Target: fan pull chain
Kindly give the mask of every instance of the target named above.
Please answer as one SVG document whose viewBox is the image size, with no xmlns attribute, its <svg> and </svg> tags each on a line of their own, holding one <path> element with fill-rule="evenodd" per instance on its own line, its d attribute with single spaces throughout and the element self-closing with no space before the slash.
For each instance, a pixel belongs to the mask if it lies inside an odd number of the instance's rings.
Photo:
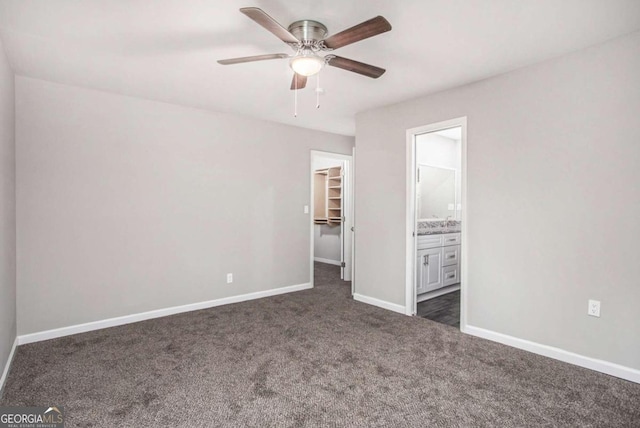
<svg viewBox="0 0 640 428">
<path fill-rule="evenodd" d="M 320 73 L 318 73 L 316 79 L 316 84 L 317 82 L 316 89 L 316 108 L 318 109 L 320 106 Z"/>
</svg>

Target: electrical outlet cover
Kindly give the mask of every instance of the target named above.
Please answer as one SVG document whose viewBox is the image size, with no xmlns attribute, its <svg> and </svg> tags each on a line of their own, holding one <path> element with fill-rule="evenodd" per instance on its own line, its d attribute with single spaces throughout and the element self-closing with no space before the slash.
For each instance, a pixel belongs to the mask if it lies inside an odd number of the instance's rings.
<svg viewBox="0 0 640 428">
<path fill-rule="evenodd" d="M 600 306 L 601 302 L 596 300 L 589 300 L 588 303 L 588 315 L 596 317 L 600 317 Z"/>
</svg>

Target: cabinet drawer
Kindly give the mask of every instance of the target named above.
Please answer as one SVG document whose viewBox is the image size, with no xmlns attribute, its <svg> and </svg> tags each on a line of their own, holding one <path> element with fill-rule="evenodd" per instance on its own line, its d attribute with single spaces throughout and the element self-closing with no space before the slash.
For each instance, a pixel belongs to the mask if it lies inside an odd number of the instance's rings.
<svg viewBox="0 0 640 428">
<path fill-rule="evenodd" d="M 443 286 L 447 286 L 459 283 L 460 282 L 459 273 L 459 266 L 457 263 L 456 265 L 446 266 L 442 268 L 442 272 Z"/>
<path fill-rule="evenodd" d="M 417 242 L 417 249 L 423 249 L 441 247 L 443 246 L 444 239 L 442 234 L 437 234 L 435 235 L 419 235 Z"/>
<path fill-rule="evenodd" d="M 459 233 L 449 233 L 451 234 L 446 234 L 442 235 L 443 237 L 443 246 L 458 245 L 461 243 L 461 234 Z"/>
<path fill-rule="evenodd" d="M 460 245 L 455 245 L 451 246 L 445 246 L 443 249 L 443 266 L 448 266 L 458 264 L 460 260 L 460 249 L 461 249 Z"/>
</svg>

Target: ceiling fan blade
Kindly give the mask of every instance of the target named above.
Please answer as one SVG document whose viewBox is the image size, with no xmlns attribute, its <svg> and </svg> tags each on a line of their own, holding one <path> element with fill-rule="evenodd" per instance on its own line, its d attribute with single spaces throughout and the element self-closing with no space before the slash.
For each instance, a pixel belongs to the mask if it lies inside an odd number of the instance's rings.
<svg viewBox="0 0 640 428">
<path fill-rule="evenodd" d="M 346 70 L 360 74 L 366 76 L 373 78 L 377 78 L 384 74 L 386 70 L 378 67 L 353 60 L 337 56 L 331 56 L 328 62 L 328 65 Z"/>
<path fill-rule="evenodd" d="M 324 45 L 332 49 L 336 49 L 365 39 L 391 30 L 392 28 L 389 22 L 383 16 L 378 16 L 369 20 L 331 36 L 324 40 Z"/>
<path fill-rule="evenodd" d="M 253 7 L 248 7 L 244 8 L 241 8 L 240 11 L 273 34 L 285 43 L 299 43 L 298 39 L 271 17 L 259 8 Z"/>
<path fill-rule="evenodd" d="M 280 53 L 278 54 L 273 54 L 259 55 L 246 57 L 242 57 L 220 60 L 217 61 L 219 64 L 226 65 L 258 61 L 276 59 L 287 58 L 290 56 L 287 54 Z"/>
<path fill-rule="evenodd" d="M 305 88 L 307 81 L 307 76 L 299 75 L 301 74 L 294 73 L 290 90 L 301 89 Z M 296 79 L 297 77 L 297 81 L 296 83 Z"/>
</svg>

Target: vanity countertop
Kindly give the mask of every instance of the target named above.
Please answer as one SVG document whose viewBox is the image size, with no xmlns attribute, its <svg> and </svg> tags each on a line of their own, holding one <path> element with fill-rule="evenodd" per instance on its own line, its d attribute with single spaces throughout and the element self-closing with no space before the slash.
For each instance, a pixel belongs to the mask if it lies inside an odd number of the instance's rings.
<svg viewBox="0 0 640 428">
<path fill-rule="evenodd" d="M 461 222 L 458 220 L 419 220 L 417 223 L 417 236 L 426 235 L 444 234 L 455 233 L 461 233 Z"/>
<path fill-rule="evenodd" d="M 418 232 L 418 236 L 425 235 L 446 234 L 455 233 L 459 233 L 462 231 L 458 228 L 440 229 L 434 228 L 430 228 L 432 229 L 423 230 L 419 230 Z"/>
</svg>

